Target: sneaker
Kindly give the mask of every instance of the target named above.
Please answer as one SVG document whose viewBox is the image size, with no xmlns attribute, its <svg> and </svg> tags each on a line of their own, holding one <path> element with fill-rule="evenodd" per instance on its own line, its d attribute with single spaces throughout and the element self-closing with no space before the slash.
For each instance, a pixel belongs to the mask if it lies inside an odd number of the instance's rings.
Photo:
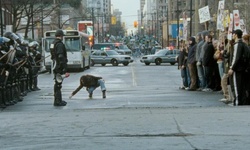
<svg viewBox="0 0 250 150">
<path fill-rule="evenodd" d="M 106 98 L 106 90 L 104 90 L 102 91 L 103 95 L 103 98 Z"/>
<path fill-rule="evenodd" d="M 201 91 L 205 92 L 209 92 L 213 91 L 213 90 L 209 88 L 206 88 Z"/>
<path fill-rule="evenodd" d="M 224 98 L 223 98 L 218 101 L 223 102 L 228 101 L 228 99 Z"/>
<path fill-rule="evenodd" d="M 202 91 L 203 89 L 202 88 L 198 88 L 197 91 Z"/>
<path fill-rule="evenodd" d="M 231 102 L 226 105 L 230 106 L 236 106 L 232 103 L 234 102 Z"/>
<path fill-rule="evenodd" d="M 182 86 L 178 88 L 181 90 L 185 90 L 185 88 L 186 87 Z"/>
</svg>

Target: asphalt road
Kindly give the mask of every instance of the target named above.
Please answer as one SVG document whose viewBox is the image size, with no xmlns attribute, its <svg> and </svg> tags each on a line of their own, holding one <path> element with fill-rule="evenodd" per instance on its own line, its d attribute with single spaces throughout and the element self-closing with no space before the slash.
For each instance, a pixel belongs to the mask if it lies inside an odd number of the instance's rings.
<svg viewBox="0 0 250 150">
<path fill-rule="evenodd" d="M 64 100 L 68 102 L 67 106 L 63 107 L 53 107 L 53 78 L 51 74 L 47 73 L 39 75 L 39 83 L 40 91 L 30 92 L 24 99 L 24 101 L 12 106 L 8 107 L 0 112 L 0 141 L 1 149 L 7 150 L 48 149 L 55 150 L 59 149 L 114 150 L 120 149 L 129 150 L 147 150 L 198 149 L 248 149 L 250 145 L 249 139 L 250 135 L 249 107 L 234 107 L 226 105 L 218 100 L 223 97 L 219 92 L 212 92 L 185 91 L 177 89 L 181 84 L 180 72 L 175 65 L 163 64 L 160 66 L 151 65 L 147 66 L 136 61 L 128 66 L 95 66 L 90 69 L 83 72 L 71 72 L 70 77 L 64 80 L 62 91 Z M 78 86 L 80 76 L 84 74 L 89 74 L 101 76 L 105 79 L 107 90 L 107 98 L 103 99 L 99 88 L 95 91 L 92 99 L 88 99 L 88 94 L 84 88 L 80 91 L 71 99 L 68 98 L 73 90 Z"/>
</svg>

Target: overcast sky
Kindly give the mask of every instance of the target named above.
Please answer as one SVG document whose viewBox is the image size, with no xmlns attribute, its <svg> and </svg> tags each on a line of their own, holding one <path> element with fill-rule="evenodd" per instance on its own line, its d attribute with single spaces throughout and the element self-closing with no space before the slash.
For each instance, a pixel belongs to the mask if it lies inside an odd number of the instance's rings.
<svg viewBox="0 0 250 150">
<path fill-rule="evenodd" d="M 126 23 L 126 27 L 129 28 L 133 28 L 133 22 L 138 20 L 137 13 L 137 12 L 140 8 L 140 1 L 138 0 L 111 0 L 111 5 L 112 3 L 115 9 L 119 9 L 122 13 L 122 22 L 125 22 Z"/>
</svg>

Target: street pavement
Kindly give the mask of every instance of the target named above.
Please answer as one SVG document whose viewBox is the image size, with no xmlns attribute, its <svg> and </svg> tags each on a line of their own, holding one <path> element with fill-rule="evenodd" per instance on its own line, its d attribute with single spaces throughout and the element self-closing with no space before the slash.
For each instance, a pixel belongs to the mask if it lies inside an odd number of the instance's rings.
<svg viewBox="0 0 250 150">
<path fill-rule="evenodd" d="M 85 71 L 82 73 L 71 73 L 70 79 L 65 79 L 62 90 L 64 99 L 69 103 L 64 107 L 53 107 L 53 81 L 50 74 L 44 73 L 39 76 L 39 82 L 41 90 L 28 93 L 23 102 L 18 103 L 0 111 L 0 149 L 7 150 L 73 150 L 77 149 L 90 150 L 202 150 L 247 150 L 250 146 L 250 122 L 249 118 L 250 110 L 248 106 L 235 107 L 226 105 L 218 100 L 223 96 L 217 92 L 208 93 L 193 91 L 184 91 L 177 89 L 180 84 L 179 73 L 175 66 L 145 66 L 135 62 L 128 67 L 101 67 L 97 66 Z M 102 100 L 100 88 L 95 91 L 93 99 L 89 99 L 87 92 L 83 89 L 71 99 L 68 98 L 71 92 L 76 88 L 79 83 L 79 78 L 83 73 L 102 75 L 106 81 L 107 91 L 107 98 Z M 141 76 L 146 72 L 153 76 L 147 71 L 151 69 L 161 72 L 153 80 L 148 78 L 148 76 Z M 166 68 L 168 68 L 168 73 L 164 73 Z M 105 72 L 106 68 L 110 69 Z"/>
</svg>

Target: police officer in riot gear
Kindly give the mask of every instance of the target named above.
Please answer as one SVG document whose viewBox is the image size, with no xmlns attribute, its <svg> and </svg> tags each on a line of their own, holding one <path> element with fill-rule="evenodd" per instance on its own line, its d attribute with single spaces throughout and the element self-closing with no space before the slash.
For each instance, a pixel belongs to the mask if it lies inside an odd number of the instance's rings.
<svg viewBox="0 0 250 150">
<path fill-rule="evenodd" d="M 6 90 L 4 82 L 5 83 L 6 74 L 6 70 L 8 70 L 9 66 L 9 64 L 5 62 L 7 61 L 5 60 L 9 59 L 7 58 L 6 47 L 5 43 L 9 42 L 11 40 L 9 39 L 4 37 L 0 37 L 0 108 L 5 108 L 7 104 L 6 101 L 6 92 L 5 94 Z"/>
<path fill-rule="evenodd" d="M 51 46 L 51 57 L 53 64 L 53 71 L 55 83 L 54 84 L 54 106 L 66 106 L 67 102 L 63 101 L 61 92 L 62 84 L 63 80 L 62 75 L 66 74 L 67 68 L 67 54 L 65 46 L 62 41 L 63 40 L 63 36 L 65 35 L 63 30 L 60 29 L 56 31 L 55 36 L 56 37 L 52 45 Z"/>
<path fill-rule="evenodd" d="M 36 41 L 32 41 L 34 42 L 30 42 L 28 46 L 29 46 L 29 54 L 32 64 L 31 62 L 32 66 L 31 66 L 32 68 L 31 77 L 30 81 L 31 79 L 31 89 L 35 91 L 40 90 L 40 87 L 39 89 L 37 85 L 38 83 L 38 73 L 40 69 L 40 65 L 41 55 L 39 51 L 38 52 L 39 43 Z"/>
</svg>

